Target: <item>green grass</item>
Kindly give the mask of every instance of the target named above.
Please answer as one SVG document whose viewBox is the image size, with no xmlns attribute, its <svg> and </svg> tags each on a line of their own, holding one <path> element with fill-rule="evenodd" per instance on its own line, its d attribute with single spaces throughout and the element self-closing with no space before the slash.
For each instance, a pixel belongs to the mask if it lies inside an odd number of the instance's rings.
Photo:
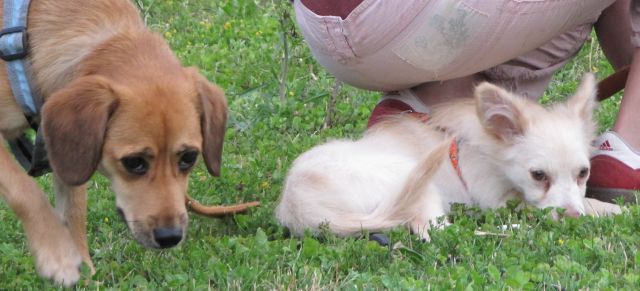
<svg viewBox="0 0 640 291">
<path fill-rule="evenodd" d="M 251 213 L 221 220 L 191 216 L 188 240 L 176 249 L 165 251 L 148 250 L 137 244 L 116 214 L 113 195 L 105 178 L 97 176 L 90 182 L 89 215 L 89 244 L 97 272 L 93 277 L 85 275 L 77 289 L 244 289 L 478 289 L 482 287 L 493 289 L 640 289 L 640 208 L 633 205 L 627 213 L 615 217 L 568 219 L 558 222 L 550 220 L 542 210 L 516 210 L 512 207 L 490 211 L 456 207 L 451 216 L 454 223 L 445 230 L 432 231 L 432 243 L 423 243 L 401 228 L 387 233 L 397 247 L 385 248 L 363 239 L 311 238 L 290 238 L 274 219 L 273 212 L 287 169 L 298 154 L 329 138 L 357 136 L 363 132 L 367 118 L 380 94 L 344 86 L 337 96 L 330 126 L 324 126 L 335 80 L 315 62 L 294 24 L 288 1 L 267 0 L 143 0 L 139 2 L 149 27 L 163 34 L 185 64 L 199 67 L 207 77 L 225 89 L 229 102 L 229 120 L 224 151 L 222 177 L 212 178 L 201 164 L 192 174 L 190 194 L 204 203 L 232 203 L 259 199 L 264 204 Z M 38 278 L 20 223 L 4 202 L 0 205 L 0 289 L 47 289 L 55 286 Z M 593 69 L 602 76 L 612 72 L 600 51 L 588 43 L 578 58 L 557 74 L 543 101 L 548 102 L 560 99 L 573 91 L 583 72 Z M 598 117 L 603 130 L 612 125 L 619 102 L 619 96 L 603 104 Z M 522 228 L 504 231 L 508 236 L 476 236 L 473 231 L 500 232 L 499 225 L 519 223 Z M 289 55 L 287 76 L 282 83 L 283 35 L 288 39 Z M 50 177 L 38 180 L 48 193 L 52 192 Z"/>
</svg>

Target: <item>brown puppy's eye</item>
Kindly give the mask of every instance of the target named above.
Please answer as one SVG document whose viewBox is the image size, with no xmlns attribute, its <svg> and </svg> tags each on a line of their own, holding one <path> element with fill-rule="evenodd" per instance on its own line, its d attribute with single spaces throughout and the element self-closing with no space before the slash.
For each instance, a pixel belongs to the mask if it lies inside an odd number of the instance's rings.
<svg viewBox="0 0 640 291">
<path fill-rule="evenodd" d="M 121 162 L 125 169 L 131 174 L 141 176 L 146 174 L 148 170 L 149 166 L 148 162 L 142 157 L 138 156 L 132 156 L 130 157 L 125 157 L 121 159 Z"/>
<path fill-rule="evenodd" d="M 578 175 L 578 178 L 582 179 L 586 178 L 589 173 L 589 168 L 585 167 L 581 169 Z"/>
<path fill-rule="evenodd" d="M 199 153 L 196 151 L 185 151 L 180 158 L 178 165 L 179 169 L 182 171 L 186 171 L 190 169 L 195 163 L 197 159 Z"/>
<path fill-rule="evenodd" d="M 530 172 L 532 179 L 534 179 L 536 181 L 543 182 L 548 180 L 548 178 L 545 172 L 541 170 L 531 170 Z"/>
</svg>

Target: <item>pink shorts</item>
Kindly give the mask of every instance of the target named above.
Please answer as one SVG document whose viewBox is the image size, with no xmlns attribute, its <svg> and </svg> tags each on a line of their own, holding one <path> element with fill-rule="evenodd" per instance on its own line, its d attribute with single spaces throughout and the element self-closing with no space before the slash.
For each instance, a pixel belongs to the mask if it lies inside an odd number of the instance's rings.
<svg viewBox="0 0 640 291">
<path fill-rule="evenodd" d="M 315 57 L 327 70 L 338 78 L 352 85 L 365 89 L 387 91 L 409 88 L 427 82 L 449 80 L 481 72 L 491 78 L 518 79 L 516 86 L 531 87 L 532 94 L 540 94 L 540 79 L 548 79 L 551 74 L 575 55 L 589 35 L 593 24 L 604 9 L 612 4 L 614 0 L 400 0 L 364 0 L 344 19 L 337 16 L 319 16 L 296 0 L 294 5 L 299 26 Z M 533 80 L 529 85 L 526 80 Z"/>
</svg>

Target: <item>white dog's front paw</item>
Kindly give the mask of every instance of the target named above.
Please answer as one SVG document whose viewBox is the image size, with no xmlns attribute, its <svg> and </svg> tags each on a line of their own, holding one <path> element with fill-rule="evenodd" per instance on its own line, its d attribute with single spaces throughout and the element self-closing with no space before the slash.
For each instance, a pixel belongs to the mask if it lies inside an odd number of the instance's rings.
<svg viewBox="0 0 640 291">
<path fill-rule="evenodd" d="M 53 238 L 39 245 L 33 245 L 33 248 L 36 261 L 36 266 L 39 273 L 43 278 L 51 279 L 58 284 L 68 287 L 74 286 L 80 277 L 80 267 L 83 259 L 77 250 L 75 245 L 68 234 L 62 238 Z"/>
<path fill-rule="evenodd" d="M 589 198 L 584 198 L 585 211 L 587 215 L 600 216 L 613 215 L 622 213 L 622 209 L 619 205 L 600 201 L 595 199 Z"/>
<path fill-rule="evenodd" d="M 409 225 L 412 232 L 421 238 L 425 242 L 430 242 L 431 240 L 430 236 L 428 232 L 430 228 L 431 229 L 441 230 L 445 228 L 451 224 L 446 220 L 438 221 L 438 218 L 428 219 L 415 218 L 415 219 L 411 221 Z"/>
</svg>

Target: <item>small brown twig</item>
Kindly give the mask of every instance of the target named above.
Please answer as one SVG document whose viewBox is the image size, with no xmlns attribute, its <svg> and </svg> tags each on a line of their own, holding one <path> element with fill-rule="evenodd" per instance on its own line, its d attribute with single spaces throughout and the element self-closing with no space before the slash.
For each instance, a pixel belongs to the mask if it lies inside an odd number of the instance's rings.
<svg viewBox="0 0 640 291">
<path fill-rule="evenodd" d="M 242 213 L 247 212 L 250 208 L 259 206 L 260 202 L 256 201 L 245 203 L 223 206 L 206 206 L 200 203 L 187 195 L 186 198 L 186 203 L 187 209 L 192 211 L 197 214 L 205 216 L 218 218 Z"/>
</svg>

